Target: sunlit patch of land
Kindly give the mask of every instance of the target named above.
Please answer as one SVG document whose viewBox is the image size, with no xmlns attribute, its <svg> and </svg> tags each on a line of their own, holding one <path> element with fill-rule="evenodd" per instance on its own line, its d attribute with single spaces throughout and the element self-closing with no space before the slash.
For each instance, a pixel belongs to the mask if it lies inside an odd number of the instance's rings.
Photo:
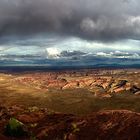
<svg viewBox="0 0 140 140">
<path fill-rule="evenodd" d="M 136 94 L 130 90 L 136 90 L 132 87 L 137 85 L 138 91 L 134 91 L 139 94 L 139 87 L 140 83 L 139 78 L 140 77 L 139 70 L 133 70 L 129 71 L 123 70 L 109 70 L 107 71 L 93 71 L 95 72 L 87 71 L 77 72 L 73 71 L 67 72 L 57 72 L 55 73 L 47 72 L 19 73 L 15 74 L 9 73 L 11 74 L 0 74 L 0 103 L 7 106 L 16 105 L 23 105 L 27 107 L 32 106 L 43 107 L 48 108 L 55 111 L 65 113 L 80 114 L 85 114 L 101 110 L 114 109 L 126 109 L 138 112 L 140 112 L 140 96 Z M 109 85 L 115 79 L 114 83 L 121 80 L 126 80 L 128 85 L 123 85 L 117 89 L 112 87 L 113 92 L 107 87 L 103 89 L 100 85 Z M 123 89 L 123 86 L 126 86 L 126 88 Z"/>
<path fill-rule="evenodd" d="M 112 132 L 116 131 L 114 137 L 119 140 L 120 137 L 124 139 L 139 139 L 140 137 L 139 133 L 140 115 L 140 70 L 136 69 L 127 70 L 89 70 L 69 71 L 47 72 L 33 72 L 11 73 L 0 73 L 0 139 L 5 140 L 9 140 L 13 139 L 18 140 L 45 140 L 43 139 L 52 140 L 91 140 L 95 138 L 99 140 L 106 139 L 112 139 Z"/>
</svg>

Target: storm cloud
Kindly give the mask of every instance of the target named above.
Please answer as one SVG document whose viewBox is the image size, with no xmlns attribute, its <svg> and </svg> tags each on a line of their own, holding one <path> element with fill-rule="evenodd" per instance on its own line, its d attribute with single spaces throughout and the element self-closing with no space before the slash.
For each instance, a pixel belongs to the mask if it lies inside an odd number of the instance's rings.
<svg viewBox="0 0 140 140">
<path fill-rule="evenodd" d="M 140 10 L 139 8 L 140 4 L 140 0 L 97 0 L 99 1 L 91 0 L 0 0 L 0 33 L 1 37 L 8 34 L 17 35 L 23 35 L 43 33 L 54 33 L 58 34 L 62 33 L 64 35 L 72 36 L 76 36 L 87 39 L 93 40 L 106 41 L 110 41 L 124 39 L 129 39 L 140 40 Z"/>
</svg>

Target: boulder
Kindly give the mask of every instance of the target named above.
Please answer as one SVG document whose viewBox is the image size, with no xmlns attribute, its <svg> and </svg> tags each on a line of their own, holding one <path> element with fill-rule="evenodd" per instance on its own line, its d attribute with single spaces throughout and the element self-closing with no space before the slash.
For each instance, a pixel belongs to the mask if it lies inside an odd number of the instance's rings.
<svg viewBox="0 0 140 140">
<path fill-rule="evenodd" d="M 139 91 L 134 94 L 136 95 L 140 95 L 140 91 Z"/>
<path fill-rule="evenodd" d="M 108 82 L 106 82 L 102 84 L 102 86 L 105 90 L 106 89 L 109 87 L 110 83 Z"/>
<path fill-rule="evenodd" d="M 25 123 L 35 123 L 40 120 L 44 118 L 44 113 L 42 112 L 33 112 L 35 113 L 32 112 L 30 113 L 22 114 L 17 116 L 17 119 L 22 122 Z"/>
<path fill-rule="evenodd" d="M 135 93 L 140 91 L 140 88 L 136 87 L 138 86 L 133 85 L 130 90 L 132 93 Z"/>
<path fill-rule="evenodd" d="M 79 88 L 85 88 L 87 85 L 84 81 L 79 81 Z"/>
<path fill-rule="evenodd" d="M 120 87 L 115 89 L 114 88 L 113 92 L 118 93 L 124 92 L 126 90 L 125 87 Z"/>
<path fill-rule="evenodd" d="M 84 82 L 86 86 L 90 86 L 91 84 L 95 82 L 95 80 L 93 79 L 84 79 Z"/>
<path fill-rule="evenodd" d="M 80 87 L 79 86 L 79 82 L 77 81 L 72 81 L 67 84 L 62 88 L 63 90 L 68 89 L 72 89 Z"/>
<path fill-rule="evenodd" d="M 116 87 L 121 87 L 126 85 L 127 81 L 128 80 L 119 80 L 117 84 L 116 83 Z"/>
</svg>

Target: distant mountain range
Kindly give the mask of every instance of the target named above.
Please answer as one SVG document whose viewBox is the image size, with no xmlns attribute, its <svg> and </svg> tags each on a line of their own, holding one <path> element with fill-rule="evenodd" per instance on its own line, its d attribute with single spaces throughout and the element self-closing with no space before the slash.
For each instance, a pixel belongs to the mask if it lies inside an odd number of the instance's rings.
<svg viewBox="0 0 140 140">
<path fill-rule="evenodd" d="M 86 53 L 79 51 L 63 51 L 59 53 L 56 51 L 52 53 L 47 52 L 49 53 L 46 55 L 1 55 L 0 58 L 0 69 L 11 69 L 11 68 L 16 70 L 18 69 L 22 70 L 23 69 L 43 70 L 48 69 L 72 69 L 77 68 L 75 69 L 88 68 L 140 68 L 140 54 L 138 53 L 132 53 L 116 51 L 114 52 L 107 52 L 109 53 L 104 52 L 90 53 Z"/>
</svg>

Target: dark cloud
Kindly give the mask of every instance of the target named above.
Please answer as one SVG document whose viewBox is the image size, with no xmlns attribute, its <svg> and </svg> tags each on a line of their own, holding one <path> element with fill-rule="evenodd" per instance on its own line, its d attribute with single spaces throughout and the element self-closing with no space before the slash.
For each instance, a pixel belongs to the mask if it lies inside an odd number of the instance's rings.
<svg viewBox="0 0 140 140">
<path fill-rule="evenodd" d="M 25 66 L 39 66 L 41 70 L 43 70 L 41 66 L 44 68 L 54 67 L 63 69 L 66 66 L 68 66 L 68 68 L 73 68 L 73 66 L 78 68 L 83 67 L 88 68 L 86 67 L 92 68 L 109 67 L 113 68 L 112 67 L 135 67 L 140 68 L 140 55 L 138 52 L 137 54 L 135 53 L 121 52 L 119 51 L 107 53 L 103 52 L 93 53 L 87 53 L 75 51 L 71 52 L 67 51 L 63 51 L 58 55 L 52 55 L 51 57 L 47 57 L 48 54 L 47 53 L 45 58 L 41 55 L 1 55 L 0 58 L 0 67 L 8 66 L 24 66 L 24 71 L 25 69 L 27 70 Z M 20 68 L 15 67 L 15 71 L 19 69 Z M 29 67 L 33 70 L 35 68 L 33 67 Z M 14 70 L 13 67 L 11 67 L 12 69 L 13 70 Z M 68 55 L 63 55 L 66 54 Z"/>
<path fill-rule="evenodd" d="M 139 0 L 100 0 L 96 1 L 92 0 L 0 0 L 0 35 L 2 36 L 7 34 L 22 35 L 41 33 L 43 32 L 48 33 L 52 32 L 56 33 L 60 33 L 69 35 L 78 36 L 94 40 L 98 40 L 103 41 L 105 40 L 110 41 L 120 39 L 140 39 L 140 12 L 139 8 L 140 2 Z"/>
<path fill-rule="evenodd" d="M 79 51 L 62 51 L 60 55 L 62 56 L 60 57 L 73 57 L 86 55 L 86 53 Z"/>
</svg>

